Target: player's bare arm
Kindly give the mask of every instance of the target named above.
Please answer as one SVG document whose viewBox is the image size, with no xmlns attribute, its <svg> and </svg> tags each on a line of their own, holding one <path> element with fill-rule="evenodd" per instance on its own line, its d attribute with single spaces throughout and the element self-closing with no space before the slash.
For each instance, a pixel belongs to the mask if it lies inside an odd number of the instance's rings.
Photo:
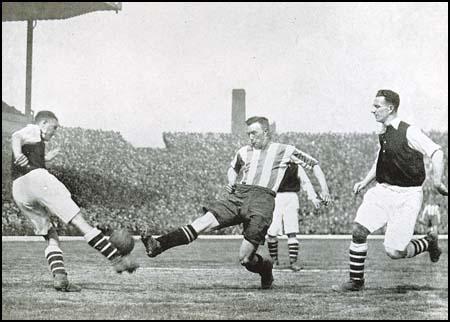
<svg viewBox="0 0 450 322">
<path fill-rule="evenodd" d="M 358 182 L 354 185 L 353 190 L 354 194 L 357 194 L 362 190 L 374 180 L 375 180 L 376 176 L 377 158 L 366 176 L 362 181 Z"/>
<path fill-rule="evenodd" d="M 434 188 L 442 195 L 447 196 L 448 194 L 448 190 L 444 183 L 442 182 L 442 178 L 444 170 L 444 156 L 443 151 L 440 149 L 434 152 L 431 158 L 433 173 L 432 175 L 433 183 Z"/>
<path fill-rule="evenodd" d="M 225 188 L 228 193 L 233 193 L 234 191 L 236 180 L 238 174 L 233 167 L 229 167 L 228 171 L 227 172 L 228 183 L 226 187 Z"/>
<path fill-rule="evenodd" d="M 45 156 L 45 161 L 48 162 L 52 161 L 55 157 L 57 157 L 60 152 L 60 150 L 59 148 L 55 148 L 55 149 L 48 151 Z"/>
<path fill-rule="evenodd" d="M 325 176 L 319 164 L 316 164 L 313 168 L 313 172 L 317 179 L 318 179 L 321 189 L 320 197 L 325 204 L 327 204 L 331 202 L 331 198 Z"/>
<path fill-rule="evenodd" d="M 313 186 L 306 172 L 302 167 L 298 167 L 298 176 L 300 179 L 302 189 L 307 192 L 308 198 L 313 204 L 316 209 L 319 209 L 322 203 L 320 199 L 318 198 Z"/>
<path fill-rule="evenodd" d="M 12 149 L 16 165 L 24 167 L 28 165 L 29 161 L 27 157 L 22 153 L 22 144 L 23 140 L 21 135 L 18 131 L 12 135 Z"/>
</svg>

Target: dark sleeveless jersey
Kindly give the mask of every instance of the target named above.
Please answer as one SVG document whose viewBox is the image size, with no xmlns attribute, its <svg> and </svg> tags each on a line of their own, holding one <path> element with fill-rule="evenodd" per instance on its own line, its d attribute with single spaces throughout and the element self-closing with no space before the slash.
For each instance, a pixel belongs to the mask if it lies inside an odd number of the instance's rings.
<svg viewBox="0 0 450 322">
<path fill-rule="evenodd" d="M 298 177 L 298 165 L 294 163 L 289 163 L 289 165 L 280 184 L 278 191 L 278 193 L 285 192 L 296 192 L 300 191 L 300 180 Z"/>
<path fill-rule="evenodd" d="M 378 157 L 376 172 L 376 181 L 380 183 L 387 183 L 393 185 L 404 187 L 417 186 L 421 186 L 425 180 L 426 174 L 422 153 L 411 148 L 408 144 L 406 134 L 409 124 L 402 121 L 399 125 L 397 131 L 393 126 L 388 126 L 384 134 L 379 135 L 379 139 L 381 147 Z"/>
<path fill-rule="evenodd" d="M 28 158 L 29 162 L 28 166 L 22 167 L 14 164 L 14 156 L 12 156 L 12 167 L 11 171 L 12 181 L 22 176 L 35 169 L 40 168 L 45 168 L 45 144 L 42 140 L 41 142 L 30 144 L 26 144 L 22 146 L 22 153 Z"/>
</svg>

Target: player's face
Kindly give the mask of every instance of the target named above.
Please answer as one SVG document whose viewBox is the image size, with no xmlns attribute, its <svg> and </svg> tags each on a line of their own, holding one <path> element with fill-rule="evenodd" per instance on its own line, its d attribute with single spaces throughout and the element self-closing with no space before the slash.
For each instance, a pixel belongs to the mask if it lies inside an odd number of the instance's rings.
<svg viewBox="0 0 450 322">
<path fill-rule="evenodd" d="M 267 132 L 263 130 L 263 129 L 260 123 L 256 122 L 248 126 L 247 130 L 247 134 L 249 138 L 251 146 L 256 149 L 262 149 L 264 146 L 266 142 L 267 136 Z"/>
<path fill-rule="evenodd" d="M 386 102 L 385 97 L 381 96 L 377 96 L 379 97 L 375 97 L 373 105 L 371 112 L 374 114 L 376 121 L 382 123 L 386 122 L 386 121 L 393 110 L 392 104 L 388 102 Z"/>
<path fill-rule="evenodd" d="M 58 121 L 54 119 L 48 119 L 44 120 L 40 123 L 41 135 L 44 141 L 48 141 L 53 137 L 56 132 L 56 131 L 59 126 Z"/>
</svg>

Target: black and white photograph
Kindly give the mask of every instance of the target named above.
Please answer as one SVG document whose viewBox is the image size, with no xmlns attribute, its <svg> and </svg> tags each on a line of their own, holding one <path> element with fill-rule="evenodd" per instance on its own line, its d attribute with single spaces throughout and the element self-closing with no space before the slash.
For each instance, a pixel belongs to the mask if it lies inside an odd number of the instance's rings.
<svg viewBox="0 0 450 322">
<path fill-rule="evenodd" d="M 448 2 L 2 2 L 2 320 L 448 320 Z"/>
</svg>

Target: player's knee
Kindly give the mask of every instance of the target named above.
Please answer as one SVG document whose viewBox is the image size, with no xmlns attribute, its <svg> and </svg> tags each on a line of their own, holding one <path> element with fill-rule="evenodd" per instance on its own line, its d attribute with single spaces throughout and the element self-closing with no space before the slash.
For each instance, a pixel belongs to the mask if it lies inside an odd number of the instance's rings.
<svg viewBox="0 0 450 322">
<path fill-rule="evenodd" d="M 352 236 L 352 241 L 359 244 L 364 243 L 367 241 L 367 237 L 370 233 L 368 229 L 357 223 L 354 223 L 353 227 Z"/>
<path fill-rule="evenodd" d="M 267 235 L 267 239 L 266 237 L 267 242 L 276 242 L 278 240 L 276 236 Z"/>
<path fill-rule="evenodd" d="M 406 251 L 400 251 L 392 248 L 386 247 L 385 246 L 385 251 L 387 255 L 388 256 L 392 259 L 400 259 L 405 257 L 406 255 Z"/>
<path fill-rule="evenodd" d="M 211 212 L 207 212 L 207 213 L 193 221 L 190 225 L 195 229 L 197 233 L 207 232 L 216 228 L 220 225 L 216 218 Z"/>
<path fill-rule="evenodd" d="M 48 243 L 49 244 L 55 245 L 59 245 L 59 237 L 57 231 L 55 227 L 51 227 L 50 229 L 49 227 L 47 234 L 43 236 L 44 238 Z"/>
<path fill-rule="evenodd" d="M 241 265 L 244 266 L 249 265 L 247 264 L 251 263 L 251 259 L 250 256 L 246 255 L 240 255 L 239 260 Z"/>
</svg>

